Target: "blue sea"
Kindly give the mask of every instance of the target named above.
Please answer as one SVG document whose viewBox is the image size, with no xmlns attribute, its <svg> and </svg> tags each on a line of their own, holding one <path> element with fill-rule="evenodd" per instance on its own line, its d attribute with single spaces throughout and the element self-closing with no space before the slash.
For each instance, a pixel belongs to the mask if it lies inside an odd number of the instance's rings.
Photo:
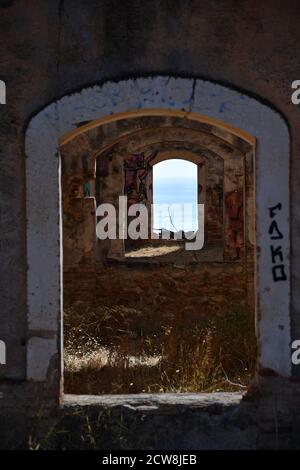
<svg viewBox="0 0 300 470">
<path fill-rule="evenodd" d="M 198 226 L 197 203 L 197 182 L 195 179 L 187 180 L 186 178 L 178 179 L 154 179 L 153 184 L 153 201 L 154 205 L 153 212 L 153 229 L 156 231 L 162 228 L 173 231 L 177 231 L 181 230 L 188 231 L 196 231 Z M 163 207 L 156 207 L 155 204 L 164 205 Z"/>
</svg>

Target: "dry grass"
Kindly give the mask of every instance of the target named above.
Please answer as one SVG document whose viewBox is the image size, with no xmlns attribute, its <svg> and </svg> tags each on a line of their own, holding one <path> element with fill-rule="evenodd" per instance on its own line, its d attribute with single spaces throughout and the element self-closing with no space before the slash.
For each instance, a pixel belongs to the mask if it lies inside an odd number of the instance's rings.
<svg viewBox="0 0 300 470">
<path fill-rule="evenodd" d="M 198 392 L 225 391 L 240 391 L 247 386 L 254 372 L 256 354 L 254 330 L 252 313 L 232 305 L 224 306 L 223 314 L 204 316 L 188 314 L 178 317 L 176 313 L 162 314 L 156 313 L 150 318 L 148 313 L 123 306 L 88 305 L 78 301 L 65 311 L 65 388 L 67 393 L 86 394 L 117 393 Z"/>
</svg>

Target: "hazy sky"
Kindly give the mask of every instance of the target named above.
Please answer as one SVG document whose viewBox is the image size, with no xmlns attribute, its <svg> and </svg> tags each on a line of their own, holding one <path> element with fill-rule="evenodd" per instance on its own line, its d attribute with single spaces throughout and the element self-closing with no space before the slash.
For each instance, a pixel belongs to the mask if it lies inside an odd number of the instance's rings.
<svg viewBox="0 0 300 470">
<path fill-rule="evenodd" d="M 170 230 L 183 230 L 188 231 L 197 229 L 198 220 L 196 207 L 197 205 L 197 165 L 185 160 L 175 159 L 169 159 L 154 165 L 153 170 L 153 189 L 154 217 L 153 228 L 157 230 L 163 228 Z M 189 209 L 183 207 L 184 204 L 190 204 Z"/>
<path fill-rule="evenodd" d="M 169 159 L 171 160 L 166 160 L 159 163 L 153 166 L 153 179 L 161 180 L 170 179 L 178 179 L 183 177 L 185 179 L 195 179 L 197 176 L 197 166 L 193 163 L 185 160 L 175 159 Z"/>
</svg>

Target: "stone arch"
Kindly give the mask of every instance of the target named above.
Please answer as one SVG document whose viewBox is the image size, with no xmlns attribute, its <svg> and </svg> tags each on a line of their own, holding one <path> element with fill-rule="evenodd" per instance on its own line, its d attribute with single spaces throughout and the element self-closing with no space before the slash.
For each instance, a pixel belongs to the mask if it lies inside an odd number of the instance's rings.
<svg viewBox="0 0 300 470">
<path fill-rule="evenodd" d="M 108 117 L 108 122 L 100 120 L 85 127 L 85 131 L 76 131 L 62 143 L 61 152 L 69 161 L 64 163 L 64 168 L 69 167 L 71 172 L 78 171 L 86 177 L 88 171 L 92 174 L 97 162 L 97 167 L 106 166 L 105 174 L 114 167 L 114 182 L 109 184 L 110 192 L 104 191 L 106 200 L 118 205 L 118 196 L 123 193 L 124 175 L 124 162 L 135 155 L 148 153 L 146 176 L 144 180 L 144 187 L 147 197 L 145 202 L 151 215 L 152 191 L 152 181 L 151 160 L 158 151 L 155 161 L 162 153 L 173 149 L 181 152 L 190 152 L 198 166 L 198 178 L 201 186 L 204 190 L 198 193 L 200 204 L 205 204 L 205 239 L 208 246 L 223 245 L 225 257 L 230 261 L 236 256 L 235 242 L 232 238 L 233 223 L 229 215 L 229 210 L 224 208 L 224 194 L 239 190 L 244 202 L 243 206 L 245 229 L 240 235 L 241 253 L 249 253 L 248 260 L 252 258 L 254 242 L 253 187 L 253 145 L 248 142 L 224 129 L 198 121 L 194 115 L 192 120 L 175 112 L 163 114 L 163 110 L 155 110 L 148 116 L 146 109 L 142 113 L 116 116 L 114 122 Z M 105 241 L 105 251 L 109 258 L 124 259 L 126 243 L 122 240 Z M 98 190 L 107 186 L 105 176 L 98 185 Z M 241 177 L 239 182 L 231 179 L 239 173 Z M 100 246 L 98 242 L 98 258 L 102 258 Z M 151 228 L 151 216 L 147 225 Z M 206 199 L 206 189 L 210 195 Z M 219 207 L 214 206 L 217 199 Z M 98 193 L 99 203 L 102 197 Z"/>
<path fill-rule="evenodd" d="M 196 116 L 203 125 L 214 126 L 219 134 L 229 131 L 232 140 L 240 139 L 253 145 L 257 141 L 255 157 L 256 244 L 257 248 L 256 273 L 256 323 L 258 342 L 258 372 L 270 371 L 274 374 L 289 377 L 291 372 L 290 351 L 290 327 L 289 304 L 290 292 L 289 253 L 289 134 L 285 122 L 277 112 L 255 99 L 223 86 L 199 79 L 185 79 L 170 77 L 155 76 L 146 78 L 124 80 L 116 83 L 108 82 L 101 86 L 97 85 L 66 96 L 48 106 L 31 119 L 26 131 L 25 148 L 26 152 L 27 222 L 27 258 L 28 262 L 27 285 L 28 320 L 27 379 L 46 383 L 57 395 L 62 374 L 61 317 L 62 302 L 61 265 L 60 158 L 59 154 L 60 138 L 72 140 L 74 133 L 81 133 L 88 127 L 96 127 L 99 120 L 116 120 L 117 113 L 154 113 L 157 108 L 173 116 L 180 114 L 188 120 Z M 276 222 L 282 234 L 280 246 L 284 263 L 272 263 L 271 248 L 273 243 L 270 232 L 270 222 Z M 49 374 L 53 369 L 51 385 Z"/>
<path fill-rule="evenodd" d="M 204 147 L 214 147 L 217 152 L 222 148 L 223 152 L 231 148 L 233 148 L 245 154 L 255 146 L 255 139 L 250 135 L 232 127 L 208 118 L 194 113 L 186 113 L 180 111 L 165 109 L 141 109 L 143 110 L 133 111 L 126 113 L 117 113 L 102 119 L 98 119 L 78 127 L 71 132 L 64 134 L 59 140 L 61 148 L 72 148 L 72 153 L 76 155 L 78 147 L 87 154 L 91 155 L 90 163 L 93 168 L 95 158 L 109 148 L 135 136 L 143 133 L 153 135 L 153 133 L 161 132 L 166 133 L 168 129 L 174 133 L 175 128 L 177 133 L 181 127 L 182 132 L 190 132 L 191 136 L 194 130 L 194 140 L 199 143 L 199 136 L 202 136 L 201 141 Z"/>
<path fill-rule="evenodd" d="M 206 184 L 206 175 L 213 174 L 217 168 L 212 168 L 217 164 L 230 170 L 237 171 L 234 167 L 243 165 L 244 158 L 247 169 L 245 174 L 246 180 L 247 193 L 252 192 L 245 200 L 248 209 L 251 205 L 253 188 L 253 145 L 231 133 L 226 129 L 220 129 L 214 125 L 201 122 L 195 115 L 192 119 L 188 119 L 180 113 L 175 112 L 163 114 L 163 110 L 155 110 L 147 116 L 148 109 L 142 112 L 117 115 L 113 121 L 109 117 L 107 122 L 102 120 L 84 126 L 84 132 L 80 128 L 69 137 L 61 140 L 61 153 L 63 157 L 63 181 L 65 181 L 65 172 L 69 173 L 68 187 L 73 184 L 74 175 L 79 183 L 89 178 L 91 188 L 95 187 L 94 175 L 96 164 L 98 169 L 103 165 L 109 165 L 119 169 L 114 178 L 114 183 L 109 185 L 113 190 L 112 194 L 106 194 L 106 201 L 123 193 L 122 187 L 124 183 L 124 171 L 122 159 L 126 160 L 130 155 L 147 152 L 160 155 L 167 150 L 174 149 L 181 152 L 189 152 L 188 160 L 194 159 L 198 167 L 198 177 L 202 190 L 198 195 L 200 204 L 205 204 L 206 188 L 210 191 L 211 197 L 216 197 L 223 202 L 223 175 L 221 183 Z M 222 244 L 224 240 L 223 227 L 223 219 L 227 220 L 220 206 L 217 212 L 211 210 L 207 211 L 206 240 L 210 240 L 210 244 Z M 125 243 L 121 240 L 106 242 L 106 249 L 114 259 L 123 259 L 125 255 Z M 151 214 L 152 184 L 152 178 L 151 171 L 147 171 L 146 185 L 148 213 Z M 107 186 L 105 177 L 97 188 Z M 98 258 L 101 259 L 99 243 L 97 248 Z M 230 258 L 230 247 L 227 243 L 228 258 Z M 226 186 L 227 190 L 229 180 L 227 171 Z M 251 241 L 252 247 L 254 237 L 247 236 Z M 147 165 L 151 166 L 152 156 Z M 147 225 L 151 226 L 151 216 Z M 100 197 L 96 189 L 96 197 Z M 86 205 L 93 201 L 85 201 Z M 113 254 L 109 249 L 113 246 Z M 234 158 L 234 165 L 230 164 Z M 253 216 L 246 219 L 252 220 Z M 213 233 L 213 237 L 208 235 Z"/>
</svg>

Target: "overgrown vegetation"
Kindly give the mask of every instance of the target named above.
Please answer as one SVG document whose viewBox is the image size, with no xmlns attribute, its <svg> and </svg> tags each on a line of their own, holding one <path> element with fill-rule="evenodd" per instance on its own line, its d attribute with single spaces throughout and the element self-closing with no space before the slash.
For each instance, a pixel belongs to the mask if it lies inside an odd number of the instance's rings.
<svg viewBox="0 0 300 470">
<path fill-rule="evenodd" d="M 229 304 L 214 314 L 198 313 L 192 310 L 178 316 L 173 311 L 167 314 L 158 312 L 151 314 L 136 309 L 123 306 L 106 306 L 77 302 L 66 309 L 64 322 L 65 352 L 65 392 L 75 394 L 185 392 L 240 391 L 246 388 L 254 373 L 256 354 L 253 313 L 247 309 Z"/>
</svg>

